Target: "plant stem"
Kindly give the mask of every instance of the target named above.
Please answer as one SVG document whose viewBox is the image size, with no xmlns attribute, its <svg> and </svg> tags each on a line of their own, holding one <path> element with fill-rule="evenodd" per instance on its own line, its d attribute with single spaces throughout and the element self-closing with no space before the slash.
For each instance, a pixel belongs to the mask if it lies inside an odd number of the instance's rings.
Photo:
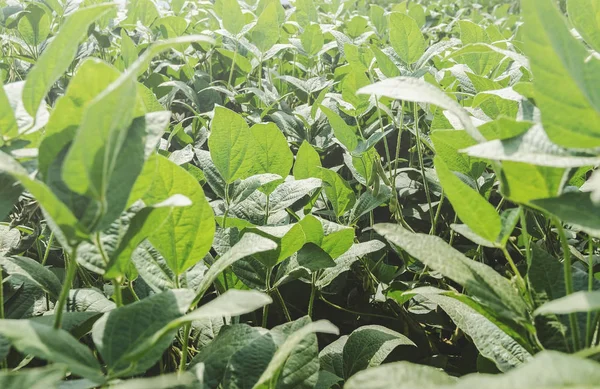
<svg viewBox="0 0 600 389">
<path fill-rule="evenodd" d="M 442 189 L 439 203 L 435 214 L 434 220 L 432 224 L 431 229 L 429 234 L 431 235 L 435 235 L 436 233 L 436 228 L 438 220 L 440 215 L 443 202 L 445 198 L 445 194 Z"/>
<path fill-rule="evenodd" d="M 41 261 L 42 266 L 44 266 L 49 256 L 50 249 L 53 242 L 54 236 L 54 232 L 51 232 L 50 236 L 48 240 L 46 248 L 44 254 L 42 262 Z"/>
<path fill-rule="evenodd" d="M 326 299 L 325 299 L 322 294 L 319 298 L 319 299 L 329 305 L 339 310 L 353 314 L 359 316 L 366 316 L 382 318 L 387 319 L 395 319 L 395 318 L 388 316 L 372 313 L 367 313 L 355 311 L 338 305 Z"/>
<path fill-rule="evenodd" d="M 594 246 L 593 241 L 591 235 L 588 238 L 588 292 L 593 292 L 593 283 L 594 279 L 593 270 L 593 258 Z M 594 326 L 592 324 L 592 312 L 588 311 L 586 315 L 586 334 L 585 345 L 586 347 L 591 346 L 592 343 Z"/>
<path fill-rule="evenodd" d="M 76 255 L 77 245 L 72 250 L 70 257 L 65 256 L 66 273 L 65 278 L 59 298 L 55 307 L 55 315 L 54 328 L 57 329 L 61 328 L 62 322 L 63 313 L 66 303 L 75 275 L 77 271 L 77 264 Z"/>
<path fill-rule="evenodd" d="M 266 286 L 266 293 L 270 293 L 271 290 L 270 281 L 273 267 L 267 267 L 266 274 L 265 282 Z M 262 324 L 262 328 L 267 328 L 268 316 L 269 305 L 268 304 L 263 307 Z"/>
<path fill-rule="evenodd" d="M 112 279 L 113 284 L 115 303 L 117 307 L 117 308 L 123 306 L 122 293 L 121 286 L 120 282 L 116 279 Z"/>
<path fill-rule="evenodd" d="M 569 248 L 569 246 L 565 232 L 561 223 L 557 218 L 554 218 L 554 223 L 557 228 L 563 252 L 564 260 L 563 259 L 564 273 L 565 291 L 566 295 L 572 294 L 574 290 L 573 285 L 571 262 L 571 254 Z M 573 346 L 573 350 L 576 351 L 579 349 L 579 330 L 575 313 L 569 313 L 569 320 L 572 333 Z"/>
<path fill-rule="evenodd" d="M 525 287 L 525 282 L 520 273 L 514 261 L 510 255 L 510 254 L 504 245 L 501 249 L 505 257 L 516 277 L 520 288 L 524 289 Z"/>
<path fill-rule="evenodd" d="M 316 281 L 316 274 L 312 273 L 311 288 L 311 293 L 309 298 L 308 309 L 307 315 L 312 319 L 312 317 L 314 302 L 316 294 L 316 285 L 315 287 Z"/>
<path fill-rule="evenodd" d="M 277 298 L 282 308 L 285 317 L 288 322 L 291 322 L 292 320 L 291 316 L 283 298 L 278 288 L 274 288 L 274 291 Z"/>
<path fill-rule="evenodd" d="M 187 362 L 188 346 L 189 342 L 189 338 L 191 330 L 191 323 L 186 323 L 184 327 L 184 332 L 183 343 L 181 353 L 182 353 L 180 362 L 179 367 L 179 373 L 182 374 L 185 370 Z"/>
<path fill-rule="evenodd" d="M 235 63 L 237 56 L 238 49 L 237 42 L 235 44 L 234 55 L 232 61 L 232 63 L 228 79 L 228 86 L 230 86 L 231 88 L 232 79 L 235 66 Z"/>
<path fill-rule="evenodd" d="M 418 111 L 417 104 L 413 102 L 413 110 L 414 120 L 415 132 L 417 143 L 417 150 L 419 163 L 422 176 L 423 180 L 424 188 L 429 209 L 430 219 L 432 226 L 435 220 L 435 217 L 433 212 L 431 198 L 429 190 L 429 186 L 427 181 L 423 159 L 422 143 L 421 142 L 420 131 L 418 123 Z"/>
</svg>

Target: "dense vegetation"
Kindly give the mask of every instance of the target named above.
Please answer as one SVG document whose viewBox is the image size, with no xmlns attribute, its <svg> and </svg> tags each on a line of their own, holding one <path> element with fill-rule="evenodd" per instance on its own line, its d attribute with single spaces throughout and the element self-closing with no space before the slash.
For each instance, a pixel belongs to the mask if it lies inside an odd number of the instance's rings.
<svg viewBox="0 0 600 389">
<path fill-rule="evenodd" d="M 279 0 L 168 1 L 135 0 L 119 5 L 101 0 L 0 1 L 0 360 L 0 388 L 352 388 L 590 388 L 600 386 L 600 318 L 600 256 L 596 255 L 600 228 L 600 175 L 592 172 L 600 162 L 600 0 L 411 0 L 398 3 L 336 0 L 297 0 L 283 7 Z"/>
</svg>

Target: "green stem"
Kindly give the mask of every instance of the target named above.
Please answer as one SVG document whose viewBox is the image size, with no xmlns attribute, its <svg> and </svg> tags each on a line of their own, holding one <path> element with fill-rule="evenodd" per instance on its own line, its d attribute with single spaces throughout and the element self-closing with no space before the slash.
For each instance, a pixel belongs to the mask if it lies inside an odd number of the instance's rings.
<svg viewBox="0 0 600 389">
<path fill-rule="evenodd" d="M 338 305 L 326 299 L 322 295 L 318 298 L 322 301 L 336 309 L 353 314 L 359 316 L 366 316 L 382 318 L 387 319 L 396 319 L 389 316 L 382 315 L 373 313 L 367 313 L 355 311 Z"/>
<path fill-rule="evenodd" d="M 66 274 L 65 278 L 60 295 L 55 308 L 55 315 L 54 328 L 57 329 L 61 328 L 62 322 L 63 313 L 70 290 L 72 286 L 75 275 L 77 271 L 77 267 L 76 252 L 77 246 L 74 246 L 70 258 L 65 257 Z"/>
<path fill-rule="evenodd" d="M 273 267 L 267 267 L 266 274 L 265 282 L 266 286 L 266 292 L 269 293 L 271 292 L 271 287 L 270 283 L 272 272 Z M 267 328 L 268 316 L 269 305 L 265 305 L 263 308 L 262 323 L 263 324 L 261 324 L 263 328 Z"/>
<path fill-rule="evenodd" d="M 413 109 L 415 132 L 417 144 L 417 150 L 420 168 L 423 180 L 426 197 L 429 209 L 430 219 L 431 223 L 433 224 L 435 220 L 435 217 L 433 212 L 431 199 L 428 182 L 425 173 L 425 169 L 423 160 L 423 156 L 422 145 L 419 126 L 418 123 L 418 107 L 416 103 L 413 103 Z"/>
<path fill-rule="evenodd" d="M 0 319 L 4 319 L 5 318 L 4 305 L 3 286 L 3 273 L 1 267 L 0 269 Z"/>
<path fill-rule="evenodd" d="M 525 286 L 525 282 L 520 273 L 513 259 L 508 251 L 504 245 L 501 249 L 505 257 L 516 277 L 520 288 L 524 290 Z"/>
<path fill-rule="evenodd" d="M 311 291 L 309 299 L 308 307 L 308 311 L 307 313 L 310 318 L 312 318 L 314 302 L 316 294 L 316 274 L 313 273 L 311 283 Z"/>
<path fill-rule="evenodd" d="M 593 274 L 593 258 L 594 246 L 593 241 L 591 235 L 588 239 L 588 293 L 593 291 L 594 272 Z M 592 312 L 588 310 L 586 317 L 586 335 L 585 346 L 587 347 L 592 345 L 593 333 L 594 327 L 592 324 Z"/>
<path fill-rule="evenodd" d="M 270 197 L 268 194 L 266 197 L 265 212 L 265 214 L 264 223 L 262 224 L 267 225 L 268 223 L 269 212 L 270 202 Z"/>
<path fill-rule="evenodd" d="M 237 57 L 238 48 L 236 43 L 235 45 L 234 54 L 230 71 L 228 79 L 228 86 L 230 86 L 231 88 L 232 79 L 235 66 L 235 62 Z"/>
<path fill-rule="evenodd" d="M 42 266 L 44 266 L 49 256 L 50 249 L 53 242 L 54 236 L 54 232 L 51 232 L 50 236 L 48 240 L 46 248 L 44 254 L 42 262 Z"/>
<path fill-rule="evenodd" d="M 275 288 L 274 291 L 277 298 L 282 308 L 285 317 L 288 322 L 291 322 L 292 320 L 291 316 L 283 298 L 278 288 Z"/>
<path fill-rule="evenodd" d="M 431 227 L 430 234 L 431 235 L 435 235 L 436 233 L 436 228 L 441 211 L 444 199 L 445 199 L 445 194 L 442 189 L 440 198 L 434 219 L 434 220 Z"/>
<path fill-rule="evenodd" d="M 183 343 L 181 353 L 182 353 L 181 358 L 181 360 L 179 366 L 179 373 L 181 374 L 185 372 L 185 370 L 187 362 L 188 350 L 189 340 L 191 329 L 191 323 L 186 323 L 184 327 L 184 332 Z"/>
<path fill-rule="evenodd" d="M 564 260 L 563 259 L 565 289 L 566 295 L 572 294 L 574 290 L 573 285 L 571 262 L 571 256 L 567 239 L 565 232 L 561 223 L 557 218 L 554 218 L 554 223 L 557 228 L 563 252 Z M 579 349 L 579 330 L 575 313 L 571 313 L 569 316 L 570 325 L 572 333 L 573 346 L 575 351 Z"/>
<path fill-rule="evenodd" d="M 114 294 L 115 303 L 117 307 L 117 308 L 123 306 L 122 291 L 120 282 L 116 279 L 112 279 L 113 284 Z"/>
</svg>

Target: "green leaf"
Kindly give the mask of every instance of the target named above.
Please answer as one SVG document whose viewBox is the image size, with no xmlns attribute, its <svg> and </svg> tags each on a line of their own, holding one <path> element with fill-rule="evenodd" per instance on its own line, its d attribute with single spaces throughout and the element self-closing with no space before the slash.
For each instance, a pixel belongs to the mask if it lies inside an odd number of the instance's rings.
<svg viewBox="0 0 600 389">
<path fill-rule="evenodd" d="M 359 89 L 357 93 L 362 94 L 374 94 L 378 96 L 383 96 L 391 98 L 419 103 L 426 103 L 436 105 L 452 113 L 457 116 L 467 132 L 474 139 L 479 142 L 483 142 L 486 140 L 477 129 L 473 123 L 469 114 L 463 107 L 435 86 L 420 79 L 409 77 L 398 77 L 384 80 L 368 86 Z"/>
<path fill-rule="evenodd" d="M 293 155 L 283 134 L 274 123 L 261 124 L 254 125 L 249 129 L 253 136 L 254 152 L 254 166 L 253 170 L 255 174 L 266 173 L 276 174 L 284 178 L 288 176 L 291 170 L 293 162 Z"/>
<path fill-rule="evenodd" d="M 239 242 L 235 244 L 232 248 L 219 258 L 209 269 L 205 274 L 197 290 L 197 295 L 203 295 L 216 279 L 218 275 L 222 273 L 225 269 L 232 265 L 239 260 L 248 256 L 259 253 L 276 249 L 277 245 L 271 240 L 251 233 L 247 233 L 242 236 Z"/>
<path fill-rule="evenodd" d="M 579 151 L 569 150 L 558 146 L 552 143 L 548 138 L 542 127 L 535 124 L 532 128 L 523 134 L 506 139 L 493 140 L 469 147 L 463 150 L 467 155 L 484 159 L 530 163 L 540 166 L 566 168 L 593 165 L 600 163 L 600 158 L 593 154 Z"/>
<path fill-rule="evenodd" d="M 212 160 L 226 182 L 230 184 L 239 178 L 244 178 L 250 175 L 254 162 L 254 156 L 251 154 L 254 148 L 251 141 L 253 136 L 245 120 L 238 114 L 228 109 L 221 107 L 216 107 L 214 116 L 211 125 L 211 133 L 208 142 L 210 152 Z"/>
<path fill-rule="evenodd" d="M 324 189 L 328 199 L 331 203 L 335 214 L 338 217 L 342 216 L 346 211 L 351 209 L 356 202 L 356 198 L 354 192 L 347 182 L 337 173 L 329 169 L 321 168 L 321 176 L 324 184 Z"/>
<path fill-rule="evenodd" d="M 390 363 L 362 371 L 350 378 L 344 386 L 345 389 L 387 389 L 392 387 L 403 388 L 422 388 L 433 389 L 439 387 L 452 387 L 456 380 L 439 369 L 429 366 L 415 364 L 403 361 Z M 399 382 L 401 386 L 398 386 Z"/>
<path fill-rule="evenodd" d="M 500 234 L 502 226 L 500 217 L 493 206 L 489 203 L 475 190 L 466 184 L 450 171 L 443 160 L 439 156 L 434 159 L 435 168 L 444 192 L 450 201 L 458 217 L 472 229 L 476 233 L 488 241 L 495 242 Z"/>
<path fill-rule="evenodd" d="M 576 192 L 567 192 L 557 197 L 532 200 L 532 204 L 557 217 L 562 221 L 580 228 L 587 233 L 595 237 L 600 237 L 600 207 L 591 200 L 590 193 Z"/>
<path fill-rule="evenodd" d="M 66 331 L 41 324 L 28 320 L 0 320 L 0 334 L 7 338 L 16 349 L 25 354 L 30 354 L 42 359 L 57 363 L 65 364 L 72 373 L 101 384 L 104 380 L 100 365 L 89 348 L 79 342 Z"/>
<path fill-rule="evenodd" d="M 358 138 L 356 132 L 336 113 L 330 109 L 324 106 L 321 106 L 321 110 L 324 112 L 328 119 L 333 130 L 335 136 L 340 143 L 346 148 L 348 152 L 352 152 L 357 148 L 358 144 Z"/>
<path fill-rule="evenodd" d="M 57 387 L 59 383 L 63 378 L 67 370 L 63 365 L 52 365 L 47 367 L 37 368 L 22 369 L 18 371 L 11 371 L 5 370 L 0 373 L 0 387 L 7 388 L 47 389 L 48 388 Z"/>
<path fill-rule="evenodd" d="M 81 123 L 86 106 L 107 87 L 119 77 L 119 72 L 113 67 L 104 62 L 94 58 L 86 60 L 80 65 L 72 78 L 64 95 L 58 99 L 48 121 L 45 131 L 45 135 L 39 148 L 39 156 L 40 172 L 43 177 L 47 177 L 49 167 L 59 154 L 74 138 L 78 127 Z"/>
<path fill-rule="evenodd" d="M 240 33 L 245 25 L 245 18 L 242 12 L 239 2 L 236 0 L 221 0 L 222 6 L 221 15 L 223 27 L 232 34 L 236 35 Z"/>
<path fill-rule="evenodd" d="M 149 27 L 159 16 L 158 10 L 156 8 L 155 4 L 150 0 L 134 0 L 129 2 L 127 10 L 127 18 L 125 22 L 126 23 L 131 25 L 135 25 L 137 21 L 140 21 L 143 26 Z"/>
<path fill-rule="evenodd" d="M 531 354 L 510 336 L 481 314 L 474 309 L 463 303 L 453 298 L 439 294 L 425 294 L 424 296 L 438 305 L 444 310 L 461 330 L 472 339 L 482 356 L 494 361 L 499 370 L 505 372 L 527 361 L 531 358 Z"/>
<path fill-rule="evenodd" d="M 504 374 L 486 374 L 476 373 L 467 375 L 457 380 L 437 369 L 429 366 L 423 366 L 405 362 L 396 362 L 362 372 L 353 377 L 344 387 L 350 389 L 382 389 L 392 387 L 398 387 L 397 382 L 403 382 L 401 387 L 412 388 L 447 388 L 452 387 L 468 389 L 484 388 L 491 389 L 504 389 L 509 388 L 520 389 L 539 388 L 552 389 L 581 388 L 593 388 L 600 377 L 598 362 L 554 351 L 544 351 L 539 353 L 529 362 Z"/>
<path fill-rule="evenodd" d="M 320 174 L 321 162 L 319 154 L 315 150 L 307 141 L 303 141 L 297 153 L 295 162 L 293 168 L 293 174 L 296 180 L 311 178 L 320 178 Z"/>
<path fill-rule="evenodd" d="M 210 388 L 215 388 L 222 382 L 230 364 L 230 360 L 237 354 L 243 352 L 244 347 L 248 346 L 260 338 L 265 336 L 267 332 L 265 329 L 253 327 L 243 324 L 237 324 L 230 326 L 226 326 L 219 332 L 218 336 L 198 353 L 190 363 L 190 367 L 200 363 L 204 363 L 204 383 Z M 256 358 L 257 363 L 263 363 L 265 368 L 268 360 L 264 361 L 260 358 Z M 265 351 L 262 350 L 257 353 L 261 354 Z M 272 356 L 267 353 L 267 359 Z M 273 348 L 272 353 L 274 350 L 274 343 Z"/>
<path fill-rule="evenodd" d="M 600 310 L 600 291 L 596 291 L 590 292 L 580 291 L 548 302 L 539 307 L 535 312 L 536 315 L 559 314 L 568 314 L 578 312 L 591 312 Z"/>
<path fill-rule="evenodd" d="M 174 195 L 183 195 L 193 202 L 189 207 L 173 209 L 160 227 L 155 230 L 149 237 L 149 241 L 160 251 L 175 274 L 179 275 L 202 259 L 210 249 L 215 231 L 215 224 L 213 211 L 206 198 L 202 189 L 195 178 L 183 168 L 159 155 L 149 161 L 141 180 L 149 183 L 146 193 L 142 198 L 147 206 L 157 204 Z"/>
<path fill-rule="evenodd" d="M 32 179 L 27 171 L 14 160 L 4 153 L 0 151 L 0 171 L 4 171 L 20 182 L 35 198 L 40 204 L 48 220 L 54 231 L 60 241 L 68 246 L 73 245 L 87 237 L 87 232 L 66 205 L 59 200 L 56 196 L 46 185 L 39 181 Z"/>
<path fill-rule="evenodd" d="M 534 78 L 535 100 L 541 111 L 544 129 L 553 142 L 564 147 L 581 148 L 590 148 L 600 146 L 600 92 L 591 86 L 600 82 L 600 62 L 585 59 L 590 55 L 584 45 L 572 36 L 561 12 L 553 0 L 523 0 L 521 6 L 524 22 L 523 30 L 525 45 L 524 50 L 530 60 Z M 560 89 L 560 94 L 555 93 Z"/>
<path fill-rule="evenodd" d="M 471 260 L 450 246 L 439 237 L 422 234 L 415 234 L 409 232 L 398 225 L 390 224 L 378 224 L 374 226 L 375 231 L 384 237 L 390 242 L 406 251 L 410 255 L 418 259 L 429 267 L 465 287 L 469 294 L 476 298 L 478 302 L 494 311 L 497 316 L 523 323 L 529 323 L 527 316 L 527 306 L 511 282 L 503 277 L 488 265 Z"/>
<path fill-rule="evenodd" d="M 121 32 L 121 47 L 120 45 L 121 52 L 120 54 L 123 60 L 124 68 L 126 69 L 131 65 L 137 60 L 138 56 L 137 48 L 132 40 L 129 36 L 126 29 L 122 29 Z"/>
<path fill-rule="evenodd" d="M 191 372 L 185 372 L 183 373 L 179 372 L 177 373 L 165 374 L 158 376 L 143 378 L 138 378 L 120 381 L 114 384 L 111 384 L 111 389 L 145 389 L 149 388 L 156 389 L 175 389 L 195 387 L 202 384 L 198 382 L 198 377 Z"/>
<path fill-rule="evenodd" d="M 396 12 L 392 12 L 389 17 L 390 39 L 390 44 L 403 62 L 410 65 L 416 62 L 424 54 L 426 45 L 425 40 L 416 21 L 406 14 Z"/>
<path fill-rule="evenodd" d="M 343 377 L 347 379 L 362 370 L 380 365 L 395 348 L 402 345 L 417 346 L 404 335 L 382 326 L 376 325 L 367 325 L 359 328 L 353 331 L 348 338 L 343 348 L 343 369 L 344 373 Z"/>
<path fill-rule="evenodd" d="M 62 286 L 57 276 L 51 271 L 36 261 L 30 258 L 21 256 L 7 257 L 0 257 L 0 266 L 4 272 L 14 277 L 27 279 L 49 294 L 52 298 L 57 299 L 61 292 Z"/>
<path fill-rule="evenodd" d="M 109 376 L 116 377 L 125 375 L 130 376 L 144 372 L 156 362 L 171 342 L 173 338 L 165 337 L 136 360 L 127 360 L 127 354 L 131 352 L 142 342 L 163 328 L 173 320 L 181 317 L 187 312 L 194 298 L 194 292 L 187 290 L 178 289 L 156 294 L 139 301 L 108 312 L 93 325 L 92 336 L 95 345 L 107 366 Z M 169 333 L 175 336 L 175 329 Z"/>
<path fill-rule="evenodd" d="M 566 0 L 567 12 L 570 20 L 584 40 L 596 51 L 600 51 L 600 21 L 597 16 L 600 14 L 600 3 L 595 0 Z"/>
<path fill-rule="evenodd" d="M 258 18 L 256 26 L 251 30 L 251 40 L 255 43 L 262 53 L 264 53 L 274 45 L 276 44 L 279 39 L 279 24 L 276 3 L 272 2 L 266 6 Z"/>
<path fill-rule="evenodd" d="M 70 15 L 60 29 L 58 34 L 49 44 L 37 61 L 34 67 L 29 71 L 23 92 L 23 103 L 26 110 L 30 115 L 34 116 L 40 104 L 52 86 L 69 66 L 75 57 L 79 43 L 85 35 L 89 25 L 117 6 L 109 3 L 82 8 Z"/>
<path fill-rule="evenodd" d="M 123 357 L 123 359 L 133 362 L 148 356 L 149 350 L 165 349 L 168 345 L 167 341 L 170 343 L 178 328 L 188 323 L 209 318 L 238 316 L 252 312 L 272 302 L 272 300 L 267 294 L 253 290 L 247 291 L 231 289 L 215 299 L 205 304 L 199 308 L 185 315 L 174 318 L 168 323 L 162 323 L 162 328 L 157 328 L 152 335 L 148 336 L 142 341 L 138 341 L 134 349 L 128 352 Z"/>
<path fill-rule="evenodd" d="M 19 129 L 16 118 L 6 93 L 5 87 L 2 84 L 2 80 L 0 80 L 0 133 L 1 139 L 14 137 L 18 135 Z"/>
<path fill-rule="evenodd" d="M 309 335 L 317 332 L 333 334 L 338 334 L 338 329 L 328 321 L 324 320 L 320 320 L 315 322 L 310 322 L 299 329 L 292 333 L 278 349 L 265 370 L 260 377 L 257 384 L 252 389 L 262 389 L 271 388 L 278 379 L 287 360 L 297 348 L 300 343 Z"/>
<path fill-rule="evenodd" d="M 25 41 L 28 46 L 37 48 L 46 38 L 50 32 L 50 19 L 44 10 L 40 7 L 33 5 L 31 5 L 26 8 L 27 12 L 19 21 L 17 29 L 20 34 L 21 38 Z"/>
</svg>

